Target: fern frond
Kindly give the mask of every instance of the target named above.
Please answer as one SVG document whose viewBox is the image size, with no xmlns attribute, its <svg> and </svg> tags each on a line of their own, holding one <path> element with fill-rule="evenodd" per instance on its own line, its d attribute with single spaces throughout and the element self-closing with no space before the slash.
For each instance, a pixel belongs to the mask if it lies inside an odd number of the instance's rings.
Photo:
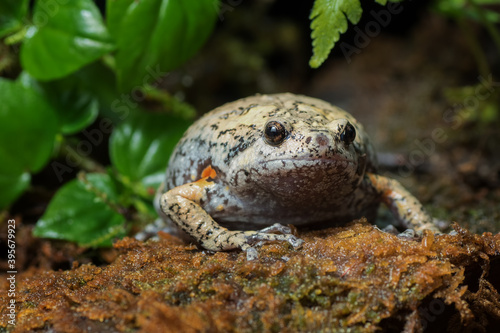
<svg viewBox="0 0 500 333">
<path fill-rule="evenodd" d="M 345 32 L 348 26 L 347 19 L 353 24 L 358 23 L 361 17 L 362 9 L 359 0 L 315 0 L 313 8 L 310 17 L 311 21 L 313 53 L 309 63 L 312 68 L 317 68 L 325 61 L 334 45 L 340 39 L 340 34 Z"/>
</svg>

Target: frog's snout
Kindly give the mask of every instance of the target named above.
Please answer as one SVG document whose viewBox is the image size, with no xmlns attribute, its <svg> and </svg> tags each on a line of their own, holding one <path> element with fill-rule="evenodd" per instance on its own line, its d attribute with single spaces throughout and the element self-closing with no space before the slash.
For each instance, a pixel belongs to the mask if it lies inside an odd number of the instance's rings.
<svg viewBox="0 0 500 333">
<path fill-rule="evenodd" d="M 328 159 L 336 155 L 336 150 L 335 139 L 329 132 L 318 131 L 311 136 L 306 139 L 305 142 L 307 146 L 308 151 L 310 151 L 315 157 L 320 158 L 324 158 Z"/>
<path fill-rule="evenodd" d="M 321 147 L 328 147 L 330 144 L 330 139 L 325 134 L 321 133 L 317 134 L 317 135 L 315 140 L 317 144 Z"/>
</svg>

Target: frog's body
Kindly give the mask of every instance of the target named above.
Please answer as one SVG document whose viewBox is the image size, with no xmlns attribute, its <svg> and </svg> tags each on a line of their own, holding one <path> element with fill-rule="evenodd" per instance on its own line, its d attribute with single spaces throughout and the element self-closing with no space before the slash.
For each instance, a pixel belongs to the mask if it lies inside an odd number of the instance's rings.
<svg viewBox="0 0 500 333">
<path fill-rule="evenodd" d="M 424 212 L 420 203 L 395 181 L 377 175 L 374 151 L 362 126 L 348 113 L 321 100 L 293 94 L 253 96 L 224 105 L 206 114 L 189 128 L 172 154 L 166 174 L 165 186 L 158 196 L 161 215 L 173 222 L 207 249 L 220 250 L 235 248 L 254 251 L 250 244 L 260 240 L 286 240 L 296 246 L 302 242 L 289 234 L 288 228 L 272 224 L 279 223 L 301 226 L 341 225 L 363 216 L 373 219 L 379 202 L 386 202 L 405 226 L 417 228 L 433 228 L 430 217 Z M 277 230 L 286 234 L 268 233 Z M 271 226 L 264 230 L 253 230 Z"/>
</svg>

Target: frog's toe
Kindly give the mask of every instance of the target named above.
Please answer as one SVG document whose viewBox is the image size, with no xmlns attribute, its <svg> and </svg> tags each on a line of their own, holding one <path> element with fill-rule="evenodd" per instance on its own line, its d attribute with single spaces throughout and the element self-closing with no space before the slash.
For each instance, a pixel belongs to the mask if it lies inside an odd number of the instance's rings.
<svg viewBox="0 0 500 333">
<path fill-rule="evenodd" d="M 304 244 L 304 240 L 303 240 L 292 235 L 289 235 L 288 240 L 288 241 L 295 249 L 299 248 Z"/>
<path fill-rule="evenodd" d="M 261 232 L 252 233 L 252 234 L 248 236 L 246 243 L 255 245 L 256 244 L 261 244 L 266 241 L 286 241 L 290 244 L 295 248 L 300 247 L 304 242 L 304 241 L 291 234 L 276 234 L 266 233 L 261 231 Z"/>
<path fill-rule="evenodd" d="M 292 233 L 292 229 L 290 227 L 277 223 L 274 224 L 259 231 L 265 233 L 275 233 L 286 234 L 290 234 Z"/>
<path fill-rule="evenodd" d="M 244 246 L 242 246 L 242 250 L 246 253 L 247 261 L 252 261 L 258 259 L 258 251 L 253 247 L 247 244 Z"/>
<path fill-rule="evenodd" d="M 286 241 L 290 244 L 296 249 L 301 247 L 305 241 L 293 235 L 289 234 L 284 235 L 272 234 L 264 233 L 260 232 L 251 235 L 244 244 L 241 245 L 241 249 L 246 252 L 247 260 L 256 260 L 258 257 L 258 252 L 255 247 L 259 247 L 263 245 L 267 241 Z"/>
<path fill-rule="evenodd" d="M 390 224 L 386 226 L 380 231 L 382 231 L 391 234 L 395 235 L 399 235 L 400 234 L 396 227 L 394 225 Z"/>
<path fill-rule="evenodd" d="M 401 233 L 400 232 L 397 236 L 400 238 L 403 238 L 411 240 L 416 240 L 421 238 L 422 236 L 422 232 L 420 231 L 416 231 L 413 229 L 406 229 L 406 230 Z"/>
</svg>

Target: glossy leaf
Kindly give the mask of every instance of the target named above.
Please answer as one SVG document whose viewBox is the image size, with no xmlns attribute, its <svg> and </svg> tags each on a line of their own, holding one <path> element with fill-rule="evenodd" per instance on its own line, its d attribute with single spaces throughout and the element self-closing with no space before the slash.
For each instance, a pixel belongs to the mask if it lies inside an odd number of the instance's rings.
<svg viewBox="0 0 500 333">
<path fill-rule="evenodd" d="M 0 173 L 0 209 L 6 207 L 15 200 L 26 190 L 30 183 L 31 177 L 28 172 L 22 172 L 18 174 L 4 174 Z"/>
<path fill-rule="evenodd" d="M 130 96 L 120 94 L 117 89 L 116 76 L 112 70 L 102 62 L 94 62 L 75 73 L 76 76 L 83 89 L 88 92 L 98 100 L 99 108 L 99 116 L 111 119 L 114 123 L 118 123 L 127 117 L 132 108 L 125 99 Z"/>
<path fill-rule="evenodd" d="M 12 202 L 30 185 L 30 172 L 36 172 L 46 164 L 50 157 L 54 144 L 57 131 L 57 119 L 49 104 L 32 89 L 24 87 L 20 83 L 0 78 L 0 99 L 2 103 L 0 110 L 0 159 L 0 208 L 4 208 Z"/>
<path fill-rule="evenodd" d="M 358 23 L 361 17 L 362 9 L 359 0 L 316 0 L 313 5 L 313 9 L 310 16 L 312 33 L 311 36 L 313 40 L 313 55 L 310 60 L 310 67 L 317 68 L 325 61 L 334 45 L 340 39 L 340 34 L 346 32 L 348 25 L 347 18 L 353 24 Z"/>
<path fill-rule="evenodd" d="M 106 17 L 106 23 L 109 31 L 112 36 L 116 38 L 119 35 L 122 21 L 126 14 L 129 7 L 135 0 L 107 0 Z"/>
<path fill-rule="evenodd" d="M 45 213 L 37 223 L 34 232 L 35 236 L 73 241 L 83 246 L 111 246 L 113 238 L 125 236 L 127 231 L 125 218 L 117 212 L 118 200 L 118 190 L 109 176 L 104 174 L 88 174 L 82 179 L 76 179 L 69 182 L 60 188 L 50 203 Z"/>
<path fill-rule="evenodd" d="M 38 0 L 36 3 L 33 18 L 35 25 L 29 29 L 21 49 L 21 61 L 24 68 L 34 77 L 40 80 L 50 80 L 63 77 L 94 61 L 114 49 L 114 44 L 103 22 L 99 11 L 92 0 L 73 0 L 60 3 L 52 0 Z"/>
<path fill-rule="evenodd" d="M 0 99 L 2 106 L 0 110 L 0 143 L 0 174 L 9 175 L 19 175 L 23 172 L 37 172 L 45 165 L 51 156 L 58 127 L 58 123 L 56 115 L 52 108 L 45 99 L 31 89 L 23 86 L 18 82 L 0 79 Z"/>
<path fill-rule="evenodd" d="M 98 114 L 98 104 L 97 100 L 93 95 L 81 88 L 81 84 L 74 75 L 66 78 L 49 82 L 39 82 L 24 71 L 18 79 L 23 86 L 28 87 L 40 94 L 44 99 L 48 101 L 53 109 L 57 113 L 59 121 L 59 131 L 63 134 L 74 134 L 85 128 L 95 120 Z"/>
<path fill-rule="evenodd" d="M 116 168 L 120 174 L 128 178 L 130 182 L 135 183 L 141 182 L 144 187 L 157 187 L 163 179 L 163 176 L 169 157 L 175 146 L 191 122 L 162 114 L 142 114 L 133 114 L 117 127 L 113 132 L 110 139 L 110 155 L 112 163 Z"/>
<path fill-rule="evenodd" d="M 217 0 L 163 0 L 133 1 L 125 0 L 129 5 L 126 9 L 122 1 L 110 1 L 108 8 L 111 18 L 108 24 L 116 40 L 118 49 L 116 60 L 119 87 L 123 91 L 147 84 L 153 84 L 165 73 L 179 66 L 195 54 L 212 32 L 217 16 Z"/>
<path fill-rule="evenodd" d="M 0 38 L 5 36 L 20 29 L 23 25 L 23 20 L 27 14 L 28 4 L 28 0 L 2 0 L 0 3 Z"/>
</svg>

